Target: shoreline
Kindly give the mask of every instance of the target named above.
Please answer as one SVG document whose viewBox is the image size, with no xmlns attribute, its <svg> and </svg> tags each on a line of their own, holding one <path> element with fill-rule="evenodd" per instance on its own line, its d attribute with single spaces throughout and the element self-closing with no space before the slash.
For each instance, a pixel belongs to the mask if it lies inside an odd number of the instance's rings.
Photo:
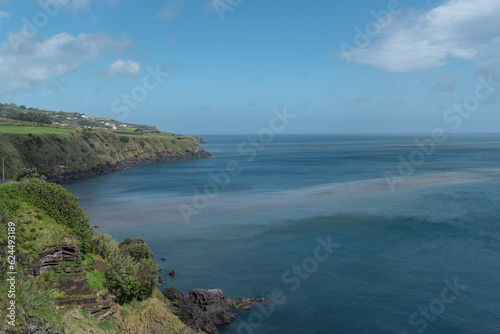
<svg viewBox="0 0 500 334">
<path fill-rule="evenodd" d="M 48 182 L 53 182 L 57 183 L 67 181 L 83 179 L 110 174 L 128 169 L 131 166 L 146 164 L 155 162 L 176 161 L 182 161 L 202 159 L 208 159 L 212 157 L 212 154 L 202 149 L 196 152 L 187 149 L 183 154 L 169 155 L 159 155 L 154 158 L 138 158 L 121 161 L 114 163 L 108 162 L 107 164 L 94 166 L 87 170 L 78 171 L 59 174 L 52 174 L 44 173 Z"/>
</svg>

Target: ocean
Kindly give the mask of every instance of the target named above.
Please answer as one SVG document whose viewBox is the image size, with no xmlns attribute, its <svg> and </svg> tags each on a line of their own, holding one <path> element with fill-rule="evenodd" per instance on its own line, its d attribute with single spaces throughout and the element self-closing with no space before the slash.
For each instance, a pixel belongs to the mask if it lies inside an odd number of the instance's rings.
<svg viewBox="0 0 500 334">
<path fill-rule="evenodd" d="M 62 184 L 71 192 L 77 195 L 84 210 L 98 230 L 108 233 L 118 240 L 128 237 L 142 237 L 149 243 L 156 259 L 163 268 L 164 284 L 186 292 L 194 288 L 220 288 L 230 297 L 262 297 L 268 300 L 260 309 L 240 314 L 232 324 L 220 329 L 220 333 L 385 333 L 500 334 L 500 135 L 468 135 L 434 137 L 430 135 L 279 135 L 269 138 L 253 136 L 204 136 L 204 149 L 213 154 L 213 159 L 157 163 L 133 167 L 123 172 Z M 175 278 L 166 274 L 175 269 Z"/>
</svg>

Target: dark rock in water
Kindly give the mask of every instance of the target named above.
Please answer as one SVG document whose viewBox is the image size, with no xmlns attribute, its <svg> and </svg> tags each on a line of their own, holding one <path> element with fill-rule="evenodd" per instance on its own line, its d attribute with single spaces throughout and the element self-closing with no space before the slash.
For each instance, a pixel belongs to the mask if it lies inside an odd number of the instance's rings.
<svg viewBox="0 0 500 334">
<path fill-rule="evenodd" d="M 175 276 L 175 271 L 172 271 L 167 274 L 170 276 Z"/>
<path fill-rule="evenodd" d="M 160 260 L 165 261 L 166 261 L 166 258 L 163 258 Z"/>
<path fill-rule="evenodd" d="M 184 324 L 196 330 L 200 330 L 210 334 L 218 334 L 216 326 L 227 325 L 237 317 L 232 311 L 233 308 L 248 310 L 251 309 L 250 302 L 257 300 L 253 298 L 250 299 L 242 297 L 233 300 L 228 297 L 219 289 L 213 289 L 209 290 L 197 289 L 192 290 L 185 294 L 173 288 L 167 288 L 162 291 L 164 296 L 171 301 L 176 303 L 177 308 L 173 311 Z"/>
</svg>

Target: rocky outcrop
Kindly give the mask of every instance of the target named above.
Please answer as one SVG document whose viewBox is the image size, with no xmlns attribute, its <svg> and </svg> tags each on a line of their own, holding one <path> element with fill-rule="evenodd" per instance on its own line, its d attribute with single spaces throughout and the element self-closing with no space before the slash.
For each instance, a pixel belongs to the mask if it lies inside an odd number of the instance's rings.
<svg viewBox="0 0 500 334">
<path fill-rule="evenodd" d="M 253 301 L 263 301 L 263 299 L 245 298 L 232 299 L 228 297 L 219 289 L 209 289 L 211 290 L 196 289 L 192 290 L 185 294 L 173 288 L 167 288 L 162 291 L 164 296 L 169 300 L 175 303 L 176 306 L 173 312 L 185 324 L 193 329 L 202 331 L 211 334 L 218 334 L 217 326 L 228 325 L 236 318 L 236 314 L 233 313 L 233 309 L 242 309 L 244 310 L 251 309 L 250 303 Z"/>
<path fill-rule="evenodd" d="M 136 158 L 114 163 L 109 162 L 104 165 L 98 165 L 86 170 L 74 172 L 65 172 L 61 174 L 50 174 L 44 173 L 48 182 L 59 182 L 77 179 L 89 178 L 92 177 L 109 174 L 127 169 L 129 166 L 149 163 L 153 162 L 170 161 L 192 160 L 197 159 L 203 159 L 212 158 L 211 154 L 203 150 L 195 152 L 187 149 L 184 153 L 173 155 L 169 152 L 157 152 L 157 155 L 153 158 Z"/>
<path fill-rule="evenodd" d="M 86 310 L 96 317 L 101 321 L 105 320 L 110 316 L 116 313 L 117 309 L 117 305 L 114 298 L 111 296 L 96 295 L 92 294 L 88 294 L 86 295 L 74 295 L 62 298 L 56 299 L 58 309 L 63 308 L 67 306 L 73 306 L 77 308 Z"/>
<path fill-rule="evenodd" d="M 13 334 L 59 334 L 59 332 L 53 327 L 47 325 L 40 322 L 35 322 L 25 326 L 22 330 L 13 331 L 9 331 L 6 333 Z"/>
<path fill-rule="evenodd" d="M 79 245 L 71 238 L 67 238 L 63 244 L 59 246 L 51 246 L 46 249 L 35 259 L 29 264 L 26 254 L 19 254 L 18 260 L 26 271 L 28 276 L 37 279 L 43 274 L 48 272 L 65 273 L 59 279 L 55 287 L 60 291 L 64 293 L 66 297 L 55 299 L 58 308 L 69 306 L 87 310 L 101 320 L 105 319 L 116 312 L 117 308 L 114 297 L 106 295 L 93 293 L 88 284 L 87 278 L 82 268 Z M 99 263 L 99 269 L 105 270 L 105 263 Z"/>
<path fill-rule="evenodd" d="M 19 254 L 18 260 L 27 272 L 28 276 L 37 279 L 39 278 L 41 274 L 52 271 L 56 272 L 75 273 L 82 272 L 81 265 L 80 248 L 73 238 L 67 238 L 63 244 L 59 246 L 51 246 L 46 249 L 30 264 L 27 263 L 27 257 L 23 254 Z"/>
</svg>

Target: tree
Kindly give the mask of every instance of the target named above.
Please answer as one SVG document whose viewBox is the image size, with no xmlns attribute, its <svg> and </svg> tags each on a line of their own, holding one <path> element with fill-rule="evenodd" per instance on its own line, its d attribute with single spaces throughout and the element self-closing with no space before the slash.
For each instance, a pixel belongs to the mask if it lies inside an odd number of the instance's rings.
<svg viewBox="0 0 500 334">
<path fill-rule="evenodd" d="M 37 169 L 31 169 L 23 167 L 23 168 L 16 173 L 13 177 L 14 181 L 18 181 L 36 179 L 42 180 L 42 181 L 46 179 L 44 175 L 40 175 L 36 170 Z"/>
</svg>

